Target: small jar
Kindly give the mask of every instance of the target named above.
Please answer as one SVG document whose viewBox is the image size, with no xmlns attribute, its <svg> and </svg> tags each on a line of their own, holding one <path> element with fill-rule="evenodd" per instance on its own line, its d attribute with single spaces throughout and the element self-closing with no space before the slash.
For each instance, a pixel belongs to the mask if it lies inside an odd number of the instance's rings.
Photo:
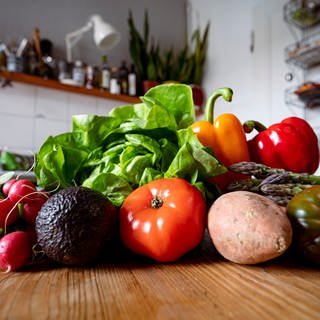
<svg viewBox="0 0 320 320">
<path fill-rule="evenodd" d="M 17 58 L 15 54 L 13 53 L 11 53 L 7 58 L 7 71 L 12 72 L 17 72 Z"/>
<path fill-rule="evenodd" d="M 65 79 L 70 78 L 70 75 L 68 75 L 67 70 L 67 66 L 66 61 L 62 60 L 61 59 L 58 63 L 58 79 L 59 81 L 63 81 Z"/>
<path fill-rule="evenodd" d="M 72 72 L 72 76 L 73 80 L 77 85 L 82 86 L 85 84 L 85 72 L 83 67 L 83 63 L 79 60 L 75 62 Z"/>
</svg>

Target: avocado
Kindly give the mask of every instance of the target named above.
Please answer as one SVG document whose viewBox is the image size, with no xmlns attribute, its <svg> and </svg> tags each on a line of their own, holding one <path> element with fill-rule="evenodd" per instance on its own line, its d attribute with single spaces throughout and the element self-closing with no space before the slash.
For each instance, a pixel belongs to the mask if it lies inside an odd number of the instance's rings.
<svg viewBox="0 0 320 320">
<path fill-rule="evenodd" d="M 58 192 L 51 196 L 43 205 L 38 214 L 35 227 L 37 236 L 37 240 L 43 251 L 49 258 L 57 262 L 69 265 L 82 265 L 95 261 L 101 252 L 112 239 L 116 233 L 118 228 L 118 209 L 101 193 L 85 187 L 69 187 Z"/>
</svg>

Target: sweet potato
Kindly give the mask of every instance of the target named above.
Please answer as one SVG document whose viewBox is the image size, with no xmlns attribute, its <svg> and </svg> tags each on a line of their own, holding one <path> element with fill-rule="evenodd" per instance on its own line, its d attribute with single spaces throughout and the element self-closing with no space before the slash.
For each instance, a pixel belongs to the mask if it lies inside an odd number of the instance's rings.
<svg viewBox="0 0 320 320">
<path fill-rule="evenodd" d="M 279 256 L 285 252 L 290 245 L 292 240 L 292 229 L 291 224 L 285 212 L 285 209 L 277 205 L 271 200 L 261 195 L 245 191 L 236 191 L 224 194 L 217 199 L 210 208 L 208 215 L 208 230 L 213 243 L 220 254 L 227 259 L 236 263 L 245 264 L 254 264 L 263 262 Z"/>
</svg>

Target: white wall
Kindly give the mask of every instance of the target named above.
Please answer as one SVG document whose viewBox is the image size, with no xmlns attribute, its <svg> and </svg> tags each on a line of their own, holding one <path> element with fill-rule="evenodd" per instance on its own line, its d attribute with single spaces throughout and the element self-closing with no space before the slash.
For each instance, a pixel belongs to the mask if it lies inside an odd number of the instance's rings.
<svg viewBox="0 0 320 320">
<path fill-rule="evenodd" d="M 129 10 L 132 10 L 134 20 L 137 27 L 141 32 L 143 25 L 144 10 L 148 9 L 150 24 L 150 31 L 164 46 L 180 46 L 184 44 L 179 40 L 185 35 L 186 22 L 185 7 L 185 0 L 163 0 L 159 1 L 155 0 L 57 0 L 9 0 L 0 0 L 0 40 L 9 43 L 17 41 L 23 37 L 32 38 L 33 29 L 37 26 L 40 30 L 40 37 L 50 39 L 54 45 L 54 54 L 58 59 L 65 58 L 65 34 L 74 31 L 85 25 L 90 15 L 97 13 L 101 15 L 103 19 L 113 25 L 121 34 L 122 38 L 118 46 L 106 52 L 109 57 L 109 64 L 116 66 L 120 65 L 121 60 L 130 58 L 128 47 L 128 22 Z M 93 41 L 92 32 L 87 32 L 73 49 L 73 57 L 89 64 L 100 64 L 102 52 L 97 49 Z"/>
<path fill-rule="evenodd" d="M 188 0 L 188 31 L 200 25 L 203 29 L 208 20 L 211 24 L 207 62 L 207 68 L 204 81 L 204 86 L 207 96 L 216 88 L 229 85 L 234 91 L 234 98 L 232 103 L 228 104 L 222 100 L 217 101 L 216 115 L 225 112 L 233 112 L 243 121 L 253 118 L 262 122 L 267 126 L 284 118 L 293 115 L 305 117 L 318 132 L 320 127 L 320 108 L 310 109 L 295 108 L 285 103 L 285 88 L 300 84 L 303 79 L 299 70 L 294 70 L 285 63 L 285 48 L 296 41 L 294 34 L 301 36 L 297 29 L 293 34 L 283 19 L 283 6 L 289 0 L 226 0 L 222 1 L 216 0 Z M 289 72 L 293 72 L 294 78 L 292 82 L 285 82 L 285 74 Z M 319 69 L 309 72 L 315 78 L 319 79 Z M 252 38 L 252 31 L 254 34 L 253 51 L 250 50 Z"/>
<path fill-rule="evenodd" d="M 48 136 L 70 131 L 71 127 L 71 116 L 74 114 L 92 114 L 105 115 L 114 107 L 127 104 L 116 100 L 110 100 L 60 91 L 42 88 L 31 85 L 27 85 L 18 83 L 13 83 L 13 87 L 8 87 L 4 89 L 0 89 L 0 118 L 1 122 L 0 129 L 0 148 L 6 148 L 21 153 L 36 152 L 44 141 Z"/>
<path fill-rule="evenodd" d="M 192 30 L 199 25 L 203 30 L 208 20 L 210 23 L 209 44 L 207 58 L 207 67 L 203 84 L 207 97 L 217 88 L 227 86 L 232 88 L 234 92 L 233 102 L 229 104 L 221 100 L 217 100 L 215 111 L 216 115 L 226 112 L 231 112 L 236 114 L 242 120 L 247 119 L 250 114 L 250 110 L 253 106 L 252 101 L 253 92 L 252 91 L 252 55 L 250 51 L 250 38 L 252 27 L 252 8 L 259 0 L 226 0 L 222 1 L 216 0 L 188 0 L 188 30 Z"/>
</svg>

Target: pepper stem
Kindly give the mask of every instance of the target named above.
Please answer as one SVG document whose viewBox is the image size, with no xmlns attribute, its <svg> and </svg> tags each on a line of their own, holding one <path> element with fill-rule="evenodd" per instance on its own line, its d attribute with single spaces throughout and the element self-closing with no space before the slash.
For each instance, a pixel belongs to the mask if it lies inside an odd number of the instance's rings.
<svg viewBox="0 0 320 320">
<path fill-rule="evenodd" d="M 255 129 L 259 132 L 261 132 L 267 129 L 263 124 L 257 121 L 253 120 L 248 120 L 243 123 L 243 128 L 245 132 L 246 133 L 250 133 Z"/>
<path fill-rule="evenodd" d="M 225 87 L 224 88 L 220 88 L 213 92 L 213 93 L 209 98 L 206 104 L 205 111 L 205 119 L 212 124 L 213 124 L 214 120 L 214 104 L 217 98 L 221 96 L 227 101 L 230 102 L 232 99 L 233 92 L 231 88 Z"/>
<path fill-rule="evenodd" d="M 163 200 L 156 195 L 151 201 L 151 207 L 154 208 L 160 208 L 163 204 Z"/>
</svg>

